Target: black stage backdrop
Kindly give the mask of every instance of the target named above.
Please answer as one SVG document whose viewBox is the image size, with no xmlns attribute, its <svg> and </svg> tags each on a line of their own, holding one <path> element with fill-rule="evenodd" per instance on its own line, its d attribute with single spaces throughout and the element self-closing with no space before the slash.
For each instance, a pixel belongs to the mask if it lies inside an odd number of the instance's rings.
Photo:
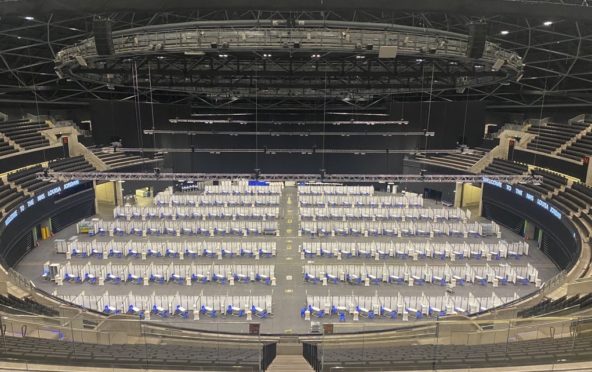
<svg viewBox="0 0 592 372">
<path fill-rule="evenodd" d="M 163 104 L 140 104 L 140 111 L 137 110 L 137 106 L 134 102 L 118 101 L 91 101 L 90 108 L 91 118 L 93 125 L 93 129 L 92 133 L 95 144 L 100 145 L 109 145 L 115 139 L 120 137 L 123 141 L 123 146 L 128 148 L 135 147 L 153 147 L 153 136 L 149 135 L 140 135 L 144 129 L 153 129 L 153 121 L 157 127 L 167 122 L 170 118 L 179 117 L 189 117 L 190 113 L 190 106 Z"/>
<path fill-rule="evenodd" d="M 169 118 L 190 118 L 189 106 L 165 105 L 154 105 L 155 129 L 175 129 L 179 134 L 148 136 L 142 136 L 143 146 L 190 149 L 299 149 L 296 153 L 221 153 L 169 153 L 165 158 L 164 168 L 176 172 L 252 172 L 257 168 L 263 173 L 316 173 L 323 168 L 328 173 L 355 173 L 360 174 L 401 173 L 403 169 L 403 154 L 366 154 L 363 150 L 382 150 L 425 149 L 426 137 L 349 135 L 343 136 L 278 136 L 262 135 L 274 131 L 314 132 L 323 130 L 323 125 L 249 124 L 170 124 Z M 436 136 L 427 138 L 427 149 L 454 149 L 458 142 L 464 142 L 472 146 L 480 145 L 483 135 L 485 116 L 485 107 L 483 102 L 432 102 L 394 103 L 389 106 L 384 117 L 376 117 L 375 120 L 409 120 L 408 126 L 362 125 L 325 125 L 325 132 L 369 132 L 434 131 Z M 97 144 L 108 144 L 112 137 L 122 137 L 124 147 L 139 146 L 138 130 L 135 105 L 131 102 L 106 102 L 98 101 L 91 104 L 94 131 L 93 135 Z M 323 113 L 315 112 L 301 113 L 259 112 L 259 121 L 290 121 L 323 120 Z M 150 105 L 141 105 L 140 114 L 144 129 L 152 129 L 152 114 Z M 350 149 L 361 150 L 356 154 L 319 154 L 316 149 Z M 232 136 L 214 133 L 221 130 L 259 132 L 259 136 L 249 135 Z M 325 121 L 349 120 L 349 115 L 327 116 Z M 210 131 L 208 135 L 188 135 L 187 130 Z M 252 115 L 245 120 L 255 120 Z"/>
</svg>

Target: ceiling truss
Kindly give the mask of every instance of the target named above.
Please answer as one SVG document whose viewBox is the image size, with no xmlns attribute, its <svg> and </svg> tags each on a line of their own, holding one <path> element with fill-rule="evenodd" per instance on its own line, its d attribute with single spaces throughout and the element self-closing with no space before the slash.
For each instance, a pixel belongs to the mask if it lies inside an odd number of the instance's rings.
<svg viewBox="0 0 592 372">
<path fill-rule="evenodd" d="M 354 111 L 381 110 L 390 102 L 420 100 L 449 101 L 482 100 L 490 107 L 519 110 L 543 106 L 554 107 L 586 107 L 592 103 L 592 53 L 592 22 L 562 19 L 560 13 L 551 19 L 508 15 L 477 17 L 458 14 L 368 10 L 363 9 L 343 11 L 309 11 L 201 10 L 181 12 L 118 12 L 99 14 L 113 20 L 114 31 L 164 23 L 233 19 L 256 20 L 327 20 L 357 22 L 376 22 L 433 28 L 466 34 L 468 22 L 481 20 L 489 24 L 488 40 L 522 56 L 526 67 L 522 79 L 502 85 L 484 86 L 466 89 L 462 94 L 453 89 L 431 92 L 428 86 L 416 92 L 404 94 L 379 94 L 345 102 L 341 99 L 300 96 L 290 97 L 226 97 L 188 92 L 166 92 L 143 88 L 136 90 L 61 78 L 54 71 L 54 55 L 61 49 L 92 35 L 92 20 L 96 15 L 49 14 L 28 20 L 23 16 L 7 15 L 0 24 L 0 102 L 15 102 L 42 105 L 71 106 L 87 104 L 89 99 L 128 100 L 132 98 L 150 102 L 189 104 L 199 109 L 230 109 L 251 108 L 256 105 L 263 110 L 277 110 L 294 108 L 318 111 L 327 106 Z M 571 7 L 589 7 L 588 1 L 548 0 L 547 3 L 561 4 Z M 213 60 L 213 67 L 224 70 L 231 67 L 229 61 Z M 361 67 L 359 76 L 370 73 L 367 68 Z M 269 63 L 281 69 L 283 61 Z M 535 6 L 542 1 L 521 1 Z M 420 72 L 410 66 L 409 75 Z M 384 68 L 377 64 L 374 68 Z"/>
</svg>

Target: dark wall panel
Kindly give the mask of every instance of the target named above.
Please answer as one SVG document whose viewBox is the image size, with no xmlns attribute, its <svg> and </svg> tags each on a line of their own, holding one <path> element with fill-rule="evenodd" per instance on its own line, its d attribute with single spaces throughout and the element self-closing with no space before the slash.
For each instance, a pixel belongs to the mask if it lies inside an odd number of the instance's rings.
<svg viewBox="0 0 592 372">
<path fill-rule="evenodd" d="M 13 267 L 22 257 L 28 253 L 29 245 L 22 243 L 27 241 L 27 236 L 31 234 L 31 230 L 39 223 L 44 220 L 51 217 L 58 216 L 58 228 L 62 228 L 71 223 L 94 214 L 94 190 L 91 183 L 85 183 L 62 192 L 51 197 L 47 197 L 40 201 L 35 201 L 34 205 L 25 209 L 9 222 L 7 222 L 11 215 L 10 213 L 0 221 L 0 259 L 6 267 Z"/>
<path fill-rule="evenodd" d="M 581 244 L 577 230 L 567 216 L 561 214 L 561 220 L 548 211 L 522 196 L 517 195 L 514 191 L 507 191 L 503 188 L 485 184 L 483 191 L 483 211 L 486 218 L 495 220 L 504 225 L 508 223 L 515 225 L 518 221 L 516 217 L 529 220 L 544 231 L 546 242 L 545 252 L 556 265 L 563 269 L 570 269 L 580 256 Z M 512 229 L 516 226 L 507 226 Z"/>
<path fill-rule="evenodd" d="M 156 104 L 152 105 L 148 104 L 140 104 L 140 110 L 138 111 L 134 102 L 110 101 L 92 101 L 90 105 L 90 112 L 93 124 L 93 138 L 96 144 L 101 145 L 108 145 L 112 142 L 113 138 L 122 138 L 124 147 L 140 147 L 141 143 L 145 147 L 152 147 L 153 143 L 153 136 L 147 135 L 141 135 L 144 129 L 152 129 L 153 124 L 168 122 L 169 118 L 182 117 L 189 117 L 190 113 L 190 106 Z M 154 121 L 151 119 L 154 114 Z"/>
<path fill-rule="evenodd" d="M 563 160 L 541 154 L 535 154 L 530 152 L 518 150 L 514 150 L 513 154 L 510 154 L 511 158 L 516 161 L 535 165 L 546 168 L 552 169 L 557 171 L 577 178 L 584 182 L 586 181 L 587 166 L 576 164 Z"/>
<path fill-rule="evenodd" d="M 0 161 L 0 173 L 7 172 L 33 164 L 52 160 L 60 158 L 64 156 L 64 151 L 61 145 L 60 147 L 55 147 L 21 154 L 17 153 L 14 155 Z"/>
<path fill-rule="evenodd" d="M 439 149 L 453 148 L 457 142 L 463 142 L 471 147 L 479 146 L 483 139 L 485 124 L 485 103 L 478 101 L 467 101 L 463 102 L 431 102 L 393 103 L 390 109 L 391 119 L 402 119 L 409 120 L 408 130 L 424 130 L 435 131 L 435 137 L 428 137 L 428 148 Z M 421 140 L 419 148 L 425 148 L 425 140 Z"/>
</svg>

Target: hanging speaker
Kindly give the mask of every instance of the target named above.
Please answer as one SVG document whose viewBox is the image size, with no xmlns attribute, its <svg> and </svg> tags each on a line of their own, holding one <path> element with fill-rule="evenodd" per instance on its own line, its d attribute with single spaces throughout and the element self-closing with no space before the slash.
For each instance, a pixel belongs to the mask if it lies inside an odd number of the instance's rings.
<svg viewBox="0 0 592 372">
<path fill-rule="evenodd" d="M 485 50 L 485 46 L 487 34 L 487 23 L 471 23 L 467 26 L 469 27 L 469 32 L 467 52 L 467 57 L 471 58 L 476 59 L 482 58 Z"/>
<path fill-rule="evenodd" d="M 114 48 L 112 34 L 112 25 L 110 19 L 99 19 L 93 21 L 93 31 L 95 39 L 95 44 L 98 55 L 103 56 L 113 55 L 115 53 Z"/>
</svg>

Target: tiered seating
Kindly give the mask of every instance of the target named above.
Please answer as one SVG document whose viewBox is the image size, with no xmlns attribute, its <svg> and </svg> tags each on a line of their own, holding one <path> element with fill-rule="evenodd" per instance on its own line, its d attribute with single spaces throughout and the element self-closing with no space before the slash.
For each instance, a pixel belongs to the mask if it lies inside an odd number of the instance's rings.
<svg viewBox="0 0 592 372">
<path fill-rule="evenodd" d="M 6 142 L 2 139 L 0 139 L 0 157 L 3 156 L 8 155 L 14 153 L 19 151 L 17 150 L 11 146 L 8 142 Z"/>
<path fill-rule="evenodd" d="M 64 159 L 60 159 L 50 162 L 48 165 L 51 170 L 58 172 L 89 172 L 97 170 L 88 162 L 87 162 L 83 156 L 78 156 Z"/>
<path fill-rule="evenodd" d="M 191 338 L 183 344 L 175 344 L 175 337 L 162 343 L 149 343 L 106 345 L 70 341 L 33 337 L 7 336 L 3 337 L 4 346 L 0 352 L 0 358 L 22 360 L 31 362 L 55 364 L 70 364 L 93 366 L 123 367 L 136 368 L 147 363 L 154 368 L 179 369 L 195 368 L 200 370 L 199 366 L 203 366 L 207 369 L 226 370 L 236 369 L 236 366 L 267 367 L 275 355 L 274 353 L 266 358 L 265 362 L 259 361 L 262 350 L 262 344 L 244 342 L 224 342 L 203 341 L 190 344 Z"/>
<path fill-rule="evenodd" d="M 573 143 L 561 152 L 560 155 L 571 159 L 579 161 L 585 156 L 592 156 L 592 133 L 589 133 L 585 136 L 584 136 Z"/>
<path fill-rule="evenodd" d="M 415 159 L 423 163 L 436 166 L 450 168 L 464 171 L 468 171 L 471 167 L 483 157 L 484 153 L 477 151 L 472 151 L 470 152 L 448 154 L 417 155 Z"/>
<path fill-rule="evenodd" d="M 546 195 L 554 190 L 558 189 L 562 186 L 567 184 L 567 180 L 563 177 L 555 174 L 551 172 L 539 169 L 534 169 L 531 173 L 534 175 L 538 175 L 543 177 L 543 182 L 539 184 L 526 184 L 521 187 L 527 190 L 534 193 L 542 195 Z"/>
<path fill-rule="evenodd" d="M 587 203 L 579 197 L 579 192 L 575 191 L 570 188 L 566 188 L 565 190 L 552 197 L 551 200 L 555 201 L 555 203 L 559 202 L 570 211 L 576 213 L 581 210 L 589 208 L 589 204 Z"/>
<path fill-rule="evenodd" d="M 592 238 L 592 218 L 591 214 L 592 202 L 592 188 L 586 186 L 582 184 L 573 184 L 569 191 L 572 198 L 578 198 L 578 200 L 587 204 L 587 208 L 582 210 L 579 216 L 573 216 L 572 219 L 580 228 L 584 233 L 584 238 L 587 239 Z"/>
<path fill-rule="evenodd" d="M 112 169 L 127 167 L 143 164 L 147 160 L 139 156 L 127 154 L 123 152 L 110 152 L 98 151 L 94 153 L 108 166 Z"/>
<path fill-rule="evenodd" d="M 398 343 L 394 341 L 374 342 L 372 347 L 366 347 L 325 341 L 322 345 L 322 367 L 317 370 L 329 371 L 336 367 L 344 367 L 353 370 L 368 370 L 370 365 L 373 370 L 424 370 L 431 369 L 436 366 L 440 369 L 468 369 L 485 365 L 490 366 L 507 366 L 515 367 L 519 365 L 554 363 L 561 358 L 573 361 L 588 360 L 592 352 L 592 339 L 585 332 L 573 336 L 574 343 L 567 341 L 573 337 L 552 337 L 537 338 L 524 341 L 519 338 L 513 338 L 506 342 L 472 345 L 463 345 L 433 344 L 415 344 L 411 339 L 408 344 Z M 312 365 L 320 366 L 320 355 L 306 343 L 304 347 L 307 359 Z"/>
<path fill-rule="evenodd" d="M 579 133 L 589 125 L 585 123 L 581 123 L 576 122 L 569 124 L 549 123 L 542 125 L 531 125 L 526 132 L 537 135 L 534 139 L 527 144 L 527 149 L 548 153 L 551 153 Z"/>
<path fill-rule="evenodd" d="M 44 122 L 34 122 L 24 121 L 13 121 L 0 123 L 0 131 L 20 146 L 26 150 L 48 146 L 50 142 L 38 132 L 49 129 L 49 125 Z"/>
<path fill-rule="evenodd" d="M 12 173 L 8 175 L 8 181 L 13 182 L 23 188 L 31 192 L 34 192 L 46 186 L 50 185 L 50 183 L 39 179 L 36 173 L 42 172 L 43 168 L 39 165 Z"/>
<path fill-rule="evenodd" d="M 26 196 L 22 192 L 18 192 L 10 187 L 9 185 L 4 184 L 0 180 L 0 211 L 5 210 L 3 211 L 7 212 L 26 199 Z"/>
<path fill-rule="evenodd" d="M 15 297 L 10 295 L 6 296 L 4 295 L 0 295 L 0 304 L 2 310 L 4 311 L 16 313 L 24 312 L 37 314 L 41 315 L 52 316 L 58 316 L 59 312 L 38 303 L 34 301 L 29 298 L 19 299 Z"/>
<path fill-rule="evenodd" d="M 501 159 L 494 159 L 492 163 L 485 168 L 482 172 L 482 174 L 489 175 L 497 175 L 495 174 L 504 175 L 520 175 L 526 173 L 528 170 L 528 166 Z"/>
<path fill-rule="evenodd" d="M 584 309 L 592 305 L 592 294 L 587 294 L 583 296 L 577 295 L 569 297 L 563 296 L 555 300 L 553 300 L 546 298 L 536 305 L 530 308 L 519 311 L 517 315 L 520 317 L 529 317 L 547 314 L 566 309 L 575 309 L 579 310 Z"/>
</svg>

